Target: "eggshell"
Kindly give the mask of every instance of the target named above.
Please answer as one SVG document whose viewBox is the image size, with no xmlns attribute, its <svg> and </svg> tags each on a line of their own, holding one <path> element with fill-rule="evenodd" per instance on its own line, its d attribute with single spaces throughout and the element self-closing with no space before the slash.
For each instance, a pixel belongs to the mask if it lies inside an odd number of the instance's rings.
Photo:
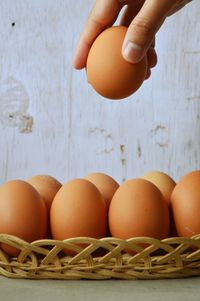
<svg viewBox="0 0 200 301">
<path fill-rule="evenodd" d="M 147 62 L 146 55 L 138 64 L 132 64 L 128 62 L 123 58 L 122 53 L 122 46 L 123 42 L 127 29 L 126 27 L 120 26 L 115 26 L 107 29 L 100 34 L 96 39 L 91 47 L 90 51 L 88 55 L 86 68 L 88 81 L 99 94 L 107 98 L 112 99 L 121 99 L 129 96 L 137 90 L 142 84 L 146 76 L 147 68 Z"/>
<path fill-rule="evenodd" d="M 177 232 L 179 236 L 190 237 L 196 234 L 200 234 L 200 171 L 196 170 L 189 173 L 182 177 L 181 179 L 177 184 L 172 193 L 171 199 L 171 203 L 174 220 Z"/>
<path fill-rule="evenodd" d="M 116 191 L 119 187 L 119 184 L 111 177 L 110 176 L 103 173 L 90 173 L 92 174 L 88 174 L 85 178 L 95 185 L 98 189 L 102 195 L 105 201 L 107 208 L 108 209 L 113 196 Z M 107 227 L 106 236 L 111 236 L 108 225 L 108 221 L 107 223 Z"/>
<path fill-rule="evenodd" d="M 161 192 L 167 204 L 169 205 L 170 203 L 171 194 L 176 184 L 176 183 L 170 176 L 163 172 L 159 171 L 149 171 L 144 174 L 142 178 L 147 180 L 153 183 Z"/>
<path fill-rule="evenodd" d="M 0 233 L 2 233 L 14 235 L 28 242 L 40 239 L 45 238 L 47 229 L 47 216 L 46 207 L 44 202 L 35 188 L 28 183 L 24 181 L 20 180 L 11 180 L 6 183 L 1 187 L 0 192 Z M 1 244 L 2 249 L 10 255 L 17 256 L 20 251 L 15 248 L 11 247 L 5 244 Z"/>
<path fill-rule="evenodd" d="M 26 181 L 29 183 L 37 190 L 45 202 L 48 212 L 50 211 L 50 208 L 54 198 L 56 194 L 61 187 L 62 185 L 58 180 L 51 176 L 47 175 L 35 175 Z"/>
<path fill-rule="evenodd" d="M 47 209 L 48 228 L 47 231 L 47 238 L 52 238 L 50 227 L 49 215 L 50 213 L 50 208 L 54 198 L 59 189 L 62 187 L 62 184 L 53 177 L 48 175 L 35 175 L 26 181 L 29 183 L 37 190 L 44 201 Z"/>
<path fill-rule="evenodd" d="M 106 203 L 107 207 L 109 207 L 111 200 L 114 194 L 119 187 L 119 185 L 113 178 L 106 174 L 102 173 L 90 173 L 92 174 L 88 174 L 85 178 L 95 185 L 101 193 Z"/>
<path fill-rule="evenodd" d="M 106 217 L 107 213 L 106 206 L 105 202 L 101 194 L 94 184 L 85 179 L 74 179 L 64 184 L 58 192 L 55 197 L 52 204 L 50 212 L 51 229 L 54 240 L 55 239 L 61 240 L 72 237 L 80 237 L 82 236 L 87 237 L 100 238 L 105 236 L 106 230 Z"/>
<path fill-rule="evenodd" d="M 124 182 L 117 190 L 110 204 L 109 211 L 109 225 L 112 236 L 123 239 L 127 239 L 133 237 L 146 236 L 161 239 L 168 237 L 169 225 L 169 215 L 168 208 L 159 189 L 152 183 L 144 179 L 132 179 Z"/>
</svg>

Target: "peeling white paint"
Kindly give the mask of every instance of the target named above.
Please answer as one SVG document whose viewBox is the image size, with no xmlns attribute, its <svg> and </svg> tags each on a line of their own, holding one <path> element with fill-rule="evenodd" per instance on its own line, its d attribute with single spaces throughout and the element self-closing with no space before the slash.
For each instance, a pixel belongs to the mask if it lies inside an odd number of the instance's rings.
<svg viewBox="0 0 200 301">
<path fill-rule="evenodd" d="M 33 117 L 29 115 L 27 111 L 29 106 L 29 97 L 23 85 L 13 77 L 10 77 L 0 83 L 0 123 L 6 127 L 17 127 L 20 133 L 30 133 L 32 130 L 33 121 Z"/>
<path fill-rule="evenodd" d="M 112 152 L 113 152 L 114 148 L 114 144 L 112 136 L 112 134 L 105 129 L 99 128 L 93 128 L 89 130 L 89 135 L 95 135 L 95 137 L 98 136 L 98 139 L 99 145 L 96 145 L 96 151 L 95 151 L 97 155 L 104 153 L 108 154 Z"/>
<path fill-rule="evenodd" d="M 1 59 L 0 64 L 1 71 L 0 80 L 0 135 L 1 153 L 0 157 L 1 175 L 0 181 L 18 177 L 28 178 L 33 174 L 44 172 L 51 174 L 58 178 L 61 182 L 96 170 L 110 174 L 118 181 L 139 176 L 148 170 L 162 170 L 178 181 L 186 172 L 200 167 L 200 87 L 199 83 L 200 73 L 200 53 L 187 54 L 183 52 L 200 50 L 199 1 L 193 1 L 179 14 L 168 19 L 157 35 L 156 46 L 158 53 L 158 65 L 152 71 L 152 75 L 135 94 L 122 101 L 108 101 L 99 96 L 87 83 L 85 69 L 78 72 L 72 69 L 72 59 L 77 39 L 94 0 L 61 1 L 49 0 L 0 0 L 0 12 L 1 20 L 0 33 L 1 37 L 0 52 Z M 3 82 L 9 75 L 14 77 Z M 26 135 L 19 132 L 31 133 Z"/>
<path fill-rule="evenodd" d="M 168 128 L 164 125 L 159 124 L 157 125 L 151 130 L 151 134 L 154 138 L 157 145 L 162 148 L 166 148 L 168 147 L 169 137 Z"/>
</svg>

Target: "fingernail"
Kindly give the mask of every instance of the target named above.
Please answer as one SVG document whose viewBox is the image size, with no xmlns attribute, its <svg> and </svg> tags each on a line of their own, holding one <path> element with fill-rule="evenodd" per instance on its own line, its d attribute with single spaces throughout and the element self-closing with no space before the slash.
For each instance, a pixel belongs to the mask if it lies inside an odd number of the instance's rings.
<svg viewBox="0 0 200 301">
<path fill-rule="evenodd" d="M 136 63 L 140 61 L 141 60 L 143 56 L 143 52 L 141 47 L 136 44 L 135 44 L 132 42 L 128 42 L 125 47 L 123 51 L 123 55 L 126 60 L 132 63 Z"/>
</svg>

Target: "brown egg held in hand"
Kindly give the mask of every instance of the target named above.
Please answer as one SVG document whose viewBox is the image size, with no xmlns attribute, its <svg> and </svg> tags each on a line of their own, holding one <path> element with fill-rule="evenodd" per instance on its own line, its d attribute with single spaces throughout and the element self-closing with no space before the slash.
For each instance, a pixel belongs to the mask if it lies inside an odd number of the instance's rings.
<svg viewBox="0 0 200 301">
<path fill-rule="evenodd" d="M 177 184 L 172 193 L 171 200 L 171 204 L 176 230 L 179 236 L 188 237 L 198 234 L 200 234 L 200 169 L 189 173 L 182 177 L 180 181 Z"/>
<path fill-rule="evenodd" d="M 107 207 L 109 207 L 111 200 L 114 194 L 118 188 L 119 186 L 119 184 L 111 177 L 110 176 L 103 173 L 90 173 L 92 174 L 88 174 L 85 178 L 95 185 L 99 190 L 101 193 L 106 203 Z"/>
<path fill-rule="evenodd" d="M 106 226 L 107 211 L 105 202 L 101 194 L 94 184 L 85 179 L 74 179 L 64 184 L 58 192 L 55 197 L 52 204 L 50 212 L 50 218 L 52 235 L 54 239 L 62 240 L 73 237 L 80 237 L 82 236 L 87 237 L 100 238 L 105 236 L 106 232 L 107 224 Z M 69 252 L 65 249 L 66 253 Z"/>
<path fill-rule="evenodd" d="M 49 212 L 52 202 L 56 194 L 61 187 L 63 185 L 53 177 L 48 175 L 36 175 L 34 176 L 33 176 L 29 179 L 26 181 L 29 183 L 37 190 L 45 202 L 48 212 Z"/>
<path fill-rule="evenodd" d="M 109 225 L 112 236 L 123 239 L 127 239 L 133 237 L 145 236 L 159 239 L 163 239 L 168 236 L 169 226 L 169 213 L 168 208 L 160 191 L 154 184 L 144 179 L 134 179 L 130 180 L 126 180 L 116 192 L 110 204 L 109 211 Z"/>
<path fill-rule="evenodd" d="M 147 70 L 147 59 L 145 56 L 138 64 L 132 64 L 128 62 L 123 58 L 122 53 L 122 46 L 123 42 L 127 29 L 126 27 L 122 26 L 115 26 L 105 30 L 97 37 L 92 46 L 89 53 L 87 60 L 86 68 L 88 81 L 99 94 L 106 98 L 113 99 L 122 99 L 127 97 L 134 93 L 142 84 L 146 76 Z"/>
<path fill-rule="evenodd" d="M 11 180 L 6 183 L 1 187 L 0 192 L 0 233 L 9 234 L 16 236 L 28 242 L 31 242 L 36 240 L 45 238 L 47 229 L 47 212 L 45 204 L 43 200 L 39 194 L 33 186 L 26 182 L 21 180 Z M 19 250 L 15 248 L 9 246 L 5 244 L 1 244 L 2 249 L 10 255 L 15 256 L 19 255 Z"/>
</svg>

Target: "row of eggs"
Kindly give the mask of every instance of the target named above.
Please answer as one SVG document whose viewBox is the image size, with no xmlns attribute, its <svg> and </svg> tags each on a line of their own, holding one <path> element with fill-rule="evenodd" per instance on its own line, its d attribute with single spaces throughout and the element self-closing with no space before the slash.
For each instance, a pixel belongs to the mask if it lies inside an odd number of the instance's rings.
<svg viewBox="0 0 200 301">
<path fill-rule="evenodd" d="M 62 184 L 53 177 L 46 175 L 36 175 L 27 180 L 10 180 L 0 187 L 0 233 L 12 234 L 29 242 L 45 238 L 52 238 L 58 240 L 62 240 L 73 237 L 89 237 L 98 238 L 109 236 L 125 239 L 133 237 L 146 236 L 161 239 L 171 236 L 184 236 L 188 237 L 200 233 L 200 171 L 196 170 L 189 173 L 182 177 L 178 183 L 165 173 L 158 171 L 152 171 L 145 174 L 140 178 L 128 179 L 120 185 L 111 176 L 101 173 L 92 173 L 83 178 L 77 178 Z M 18 256 L 19 250 L 2 243 L 1 248 L 11 256 Z"/>
</svg>

